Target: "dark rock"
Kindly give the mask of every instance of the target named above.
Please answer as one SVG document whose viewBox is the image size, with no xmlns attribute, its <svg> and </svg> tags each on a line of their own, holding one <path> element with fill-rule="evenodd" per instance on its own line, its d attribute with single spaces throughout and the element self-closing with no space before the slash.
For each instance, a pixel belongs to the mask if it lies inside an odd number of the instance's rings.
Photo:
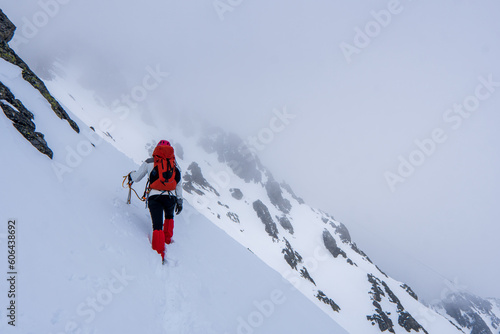
<svg viewBox="0 0 500 334">
<path fill-rule="evenodd" d="M 271 203 L 281 211 L 286 214 L 290 212 L 291 208 L 291 203 L 287 199 L 283 198 L 282 190 L 280 184 L 271 177 L 266 183 L 265 187 L 267 194 L 270 199 Z"/>
<path fill-rule="evenodd" d="M 240 221 L 239 217 L 236 213 L 230 212 L 229 211 L 226 215 L 233 221 L 236 223 L 240 223 Z"/>
<path fill-rule="evenodd" d="M 7 42 L 9 42 L 12 38 L 16 29 L 16 27 L 3 12 L 0 8 L 0 41 Z"/>
<path fill-rule="evenodd" d="M 221 203 L 223 202 L 218 201 L 218 203 L 219 205 L 228 209 L 229 209 L 229 206 L 225 204 Z"/>
<path fill-rule="evenodd" d="M 357 253 L 366 259 L 368 262 L 373 263 L 367 255 L 361 250 L 360 250 L 356 244 L 357 243 L 351 243 L 351 249 L 352 249 Z"/>
<path fill-rule="evenodd" d="M 294 234 L 294 230 L 292 225 L 290 221 L 287 217 L 288 216 L 284 215 L 280 217 L 276 217 L 278 220 L 281 226 L 291 234 L 293 235 Z"/>
<path fill-rule="evenodd" d="M 332 224 L 332 227 L 334 227 L 336 232 L 344 243 L 351 243 L 351 237 L 349 232 L 345 225 L 339 222 L 338 225 L 336 225 Z"/>
<path fill-rule="evenodd" d="M 455 320 L 457 324 L 472 334 L 493 334 L 486 321 L 490 322 L 492 328 L 500 328 L 500 317 L 494 313 L 492 302 L 490 301 L 468 293 L 460 292 L 447 295 L 446 298 L 441 301 L 441 305 L 447 314 Z"/>
<path fill-rule="evenodd" d="M 411 287 L 406 284 L 402 284 L 401 287 L 406 290 L 408 294 L 416 300 L 418 301 L 418 297 L 416 293 L 411 289 Z"/>
<path fill-rule="evenodd" d="M 34 117 L 33 113 L 27 110 L 21 102 L 15 98 L 10 89 L 0 82 L 0 106 L 7 118 L 13 122 L 13 126 L 39 151 L 52 159 L 53 157 L 53 153 L 46 142 L 42 133 L 35 131 L 36 127 L 33 121 Z M 6 103 L 1 101 L 6 101 Z"/>
<path fill-rule="evenodd" d="M 241 190 L 237 188 L 232 188 L 231 187 L 230 192 L 233 198 L 238 199 L 236 200 L 241 200 L 243 198 L 243 194 Z"/>
<path fill-rule="evenodd" d="M 190 194 L 194 192 L 200 195 L 204 195 L 204 192 L 197 188 L 200 187 L 207 191 L 213 192 L 215 195 L 220 196 L 216 189 L 205 179 L 199 166 L 196 162 L 192 162 L 183 177 L 184 177 L 183 189 Z"/>
<path fill-rule="evenodd" d="M 346 260 L 350 265 L 358 267 L 357 266 L 357 264 L 353 262 L 350 258 L 346 258 L 348 259 Z"/>
<path fill-rule="evenodd" d="M 422 327 L 412 316 L 412 315 L 405 311 L 403 311 L 399 313 L 398 322 L 399 325 L 404 328 L 407 332 L 411 332 L 413 330 L 419 333 L 421 329 L 424 333 L 428 334 L 428 332 L 424 329 Z"/>
<path fill-rule="evenodd" d="M 338 247 L 336 242 L 334 238 L 326 228 L 323 232 L 323 238 L 324 244 L 325 246 L 332 255 L 335 259 L 336 258 L 340 255 L 341 255 L 345 258 L 347 258 L 347 256 L 345 252 Z"/>
<path fill-rule="evenodd" d="M 289 242 L 285 237 L 284 239 L 286 244 L 286 248 L 283 249 L 282 252 L 286 261 L 290 266 L 293 269 L 297 270 L 297 265 L 302 262 L 302 257 L 298 252 L 294 251 Z"/>
<path fill-rule="evenodd" d="M 305 203 L 303 199 L 297 196 L 296 196 L 291 187 L 287 183 L 283 182 L 281 183 L 281 187 L 287 191 L 292 197 L 293 198 L 300 204 L 304 204 Z"/>
<path fill-rule="evenodd" d="M 314 284 L 316 287 L 316 284 L 312 277 L 310 275 L 308 271 L 305 267 L 302 267 L 301 271 L 300 269 L 301 277 L 302 277 L 308 280 Z"/>
<path fill-rule="evenodd" d="M 388 331 L 395 334 L 393 322 L 392 321 L 387 314 L 383 311 L 381 306 L 377 301 L 373 301 L 373 305 L 375 306 L 375 312 L 372 316 L 367 316 L 367 320 L 372 321 L 372 325 L 378 324 L 379 328 L 381 332 Z"/>
<path fill-rule="evenodd" d="M 379 284 L 380 280 L 375 277 L 374 275 L 370 274 L 368 274 L 368 280 L 372 285 L 371 291 L 368 293 L 371 294 L 374 301 L 381 302 L 382 298 L 381 297 L 386 295 L 382 289 Z"/>
<path fill-rule="evenodd" d="M 37 77 L 28 66 L 8 45 L 5 41 L 0 41 L 0 57 L 22 69 L 22 77 L 28 82 L 36 89 L 40 92 L 40 93 L 49 103 L 51 107 L 54 112 L 59 118 L 67 121 L 75 132 L 79 133 L 79 127 L 69 116 L 59 103 L 49 92 L 42 80 Z"/>
<path fill-rule="evenodd" d="M 368 280 L 372 285 L 371 291 L 369 292 L 372 296 L 373 304 L 376 308 L 376 314 L 369 316 L 367 316 L 368 320 L 374 321 L 378 323 L 380 329 L 385 328 L 390 331 L 393 326 L 392 320 L 386 316 L 390 313 L 384 312 L 380 304 L 382 297 L 388 296 L 387 297 L 390 302 L 396 305 L 398 316 L 398 324 L 408 332 L 415 331 L 419 333 L 421 329 L 424 333 L 428 334 L 426 330 L 414 319 L 412 315 L 405 310 L 399 299 L 393 291 L 389 287 L 386 282 L 382 281 L 371 274 L 368 274 Z"/>
<path fill-rule="evenodd" d="M 334 301 L 326 296 L 323 291 L 319 290 L 318 291 L 316 298 L 326 304 L 331 306 L 332 310 L 336 312 L 339 312 L 341 309 Z"/>
<path fill-rule="evenodd" d="M 257 215 L 265 226 L 265 231 L 274 239 L 272 240 L 277 240 L 278 238 L 278 230 L 276 225 L 267 207 L 261 200 L 256 200 L 258 201 L 253 202 L 253 207 L 257 214 Z"/>
</svg>

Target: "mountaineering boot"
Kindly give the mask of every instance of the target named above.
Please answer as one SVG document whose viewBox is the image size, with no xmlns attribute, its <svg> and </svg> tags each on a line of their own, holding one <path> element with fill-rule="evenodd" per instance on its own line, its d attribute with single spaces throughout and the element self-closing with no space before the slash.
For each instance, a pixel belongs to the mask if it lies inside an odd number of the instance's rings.
<svg viewBox="0 0 500 334">
<path fill-rule="evenodd" d="M 174 220 L 172 219 L 165 219 L 163 228 L 165 239 L 165 243 L 169 244 L 173 241 L 172 240 L 174 225 Z"/>
<path fill-rule="evenodd" d="M 163 231 L 159 230 L 154 230 L 153 233 L 152 242 L 152 246 L 153 250 L 155 250 L 160 254 L 162 258 L 162 262 L 164 261 L 165 251 L 165 237 Z"/>
</svg>

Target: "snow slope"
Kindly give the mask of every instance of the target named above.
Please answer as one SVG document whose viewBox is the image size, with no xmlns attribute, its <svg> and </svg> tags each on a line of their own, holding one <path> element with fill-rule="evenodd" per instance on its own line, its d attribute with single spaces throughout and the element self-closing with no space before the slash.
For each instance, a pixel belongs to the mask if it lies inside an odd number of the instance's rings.
<svg viewBox="0 0 500 334">
<path fill-rule="evenodd" d="M 167 123 L 162 120 L 145 121 L 139 109 L 123 114 L 97 99 L 98 94 L 82 89 L 77 82 L 77 69 L 63 68 L 60 75 L 46 84 L 67 109 L 73 110 L 108 141 L 138 163 L 147 158 L 147 150 L 160 139 L 167 139 L 174 143 L 178 154 L 178 161 L 183 169 L 185 198 L 201 214 L 261 259 L 328 315 L 351 333 L 377 333 L 388 330 L 394 333 L 423 332 L 443 334 L 460 332 L 450 321 L 418 301 L 410 288 L 386 275 L 352 242 L 345 226 L 330 215 L 310 207 L 304 203 L 284 185 L 278 183 L 252 153 L 247 156 L 241 152 L 240 138 L 217 129 L 200 127 L 196 122 L 172 119 Z M 143 184 L 135 184 L 136 188 L 142 191 Z M 241 191 L 241 198 L 234 194 Z"/>
<path fill-rule="evenodd" d="M 0 333 L 295 333 L 347 333 L 328 316 L 317 311 L 317 307 L 272 269 L 186 203 L 185 212 L 176 218 L 175 243 L 168 246 L 167 265 L 161 266 L 159 256 L 151 249 L 148 237 L 151 231 L 149 214 L 140 201 L 134 200 L 131 206 L 125 204 L 127 192 L 121 186 L 121 177 L 138 165 L 97 136 L 67 109 L 83 130 L 79 135 L 53 114 L 47 102 L 30 86 L 25 84 L 16 69 L 0 59 L 0 79 L 34 113 L 38 131 L 42 131 L 54 153 L 54 162 L 42 155 L 25 140 L 5 117 L 0 117 L 0 146 L 2 185 L 0 193 L 0 218 L 3 227 L 0 233 L 0 247 L 4 258 L 2 267 L 6 269 L 7 253 L 7 221 L 14 218 L 17 222 L 16 295 L 16 327 L 7 324 L 7 287 L 4 270 L 0 291 Z"/>
</svg>

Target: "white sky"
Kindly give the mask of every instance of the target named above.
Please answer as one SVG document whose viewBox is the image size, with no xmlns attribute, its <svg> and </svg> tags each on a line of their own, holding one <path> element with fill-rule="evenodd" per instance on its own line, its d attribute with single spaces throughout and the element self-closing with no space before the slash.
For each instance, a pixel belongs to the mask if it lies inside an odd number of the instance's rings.
<svg viewBox="0 0 500 334">
<path fill-rule="evenodd" d="M 0 0 L 0 6 L 18 27 L 17 36 L 27 38 L 15 47 L 37 72 L 42 73 L 55 58 L 77 64 L 87 72 L 82 84 L 97 90 L 103 99 L 111 101 L 140 84 L 148 66 L 171 74 L 159 90 L 152 91 L 145 103 L 150 114 L 167 116 L 181 112 L 198 114 L 245 137 L 257 136 L 270 127 L 274 110 L 284 108 L 296 117 L 266 145 L 260 156 L 276 177 L 285 180 L 311 205 L 327 211 L 346 224 L 358 245 L 387 273 L 411 285 L 421 295 L 430 301 L 444 291 L 443 276 L 478 295 L 500 297 L 500 287 L 494 278 L 499 276 L 500 234 L 499 218 L 500 178 L 499 130 L 500 86 L 493 86 L 492 91 L 456 129 L 442 118 L 448 109 L 465 101 L 471 102 L 482 77 L 500 83 L 500 2 L 492 0 L 477 2 L 463 0 L 425 1 L 373 1 L 357 2 L 316 0 L 312 1 L 220 1 L 236 5 L 220 19 L 212 0 L 183 1 L 77 0 L 8 1 Z M 392 193 L 384 175 L 387 171 L 397 173 L 400 155 L 406 159 L 418 148 L 414 141 L 428 139 L 435 128 L 442 129 L 445 138 L 404 183 L 397 183 Z M 370 41 L 347 61 L 340 47 L 343 42 L 353 45 L 357 29 L 372 28 Z M 383 26 L 375 23 L 374 13 L 386 21 Z M 393 11 L 389 19 L 383 15 L 389 8 Z"/>
</svg>

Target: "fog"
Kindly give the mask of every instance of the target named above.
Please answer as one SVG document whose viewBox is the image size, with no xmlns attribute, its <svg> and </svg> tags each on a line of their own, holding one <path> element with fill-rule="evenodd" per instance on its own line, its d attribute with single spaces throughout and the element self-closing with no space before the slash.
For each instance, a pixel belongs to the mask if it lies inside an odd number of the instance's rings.
<svg viewBox="0 0 500 334">
<path fill-rule="evenodd" d="M 206 0 L 190 1 L 70 0 L 12 1 L 0 0 L 1 8 L 17 26 L 16 38 L 10 43 L 35 71 L 49 79 L 54 61 L 82 69 L 81 83 L 111 104 L 143 81 L 145 74 L 154 69 L 166 78 L 159 88 L 149 92 L 137 112 L 143 113 L 144 120 L 163 119 L 182 113 L 204 118 L 214 124 L 239 134 L 253 145 L 276 178 L 286 180 L 307 203 L 330 213 L 348 227 L 354 240 L 386 274 L 407 283 L 429 302 L 457 287 L 487 297 L 500 297 L 500 287 L 494 278 L 500 275 L 499 258 L 500 137 L 498 129 L 500 100 L 500 2 L 492 0 L 477 2 L 463 0 L 425 1 L 396 0 L 355 3 L 343 1 L 286 1 Z"/>
</svg>

